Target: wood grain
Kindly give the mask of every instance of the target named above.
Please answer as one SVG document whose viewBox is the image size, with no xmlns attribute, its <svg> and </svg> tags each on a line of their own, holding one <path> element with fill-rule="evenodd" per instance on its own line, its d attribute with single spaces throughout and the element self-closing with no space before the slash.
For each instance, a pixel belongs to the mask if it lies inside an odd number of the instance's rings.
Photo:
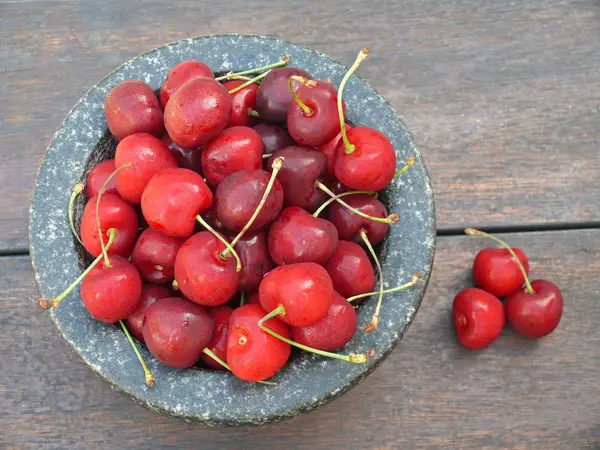
<svg viewBox="0 0 600 450">
<path fill-rule="evenodd" d="M 127 448 L 272 449 L 290 448 L 299 449 L 332 448 L 357 449 L 484 449 L 577 449 L 600 448 L 600 344 L 597 276 L 600 272 L 600 230 L 504 235 L 511 244 L 521 247 L 530 257 L 533 277 L 552 279 L 563 291 L 566 302 L 563 320 L 554 334 L 540 341 L 523 340 L 507 329 L 497 341 L 483 351 L 471 352 L 458 346 L 449 317 L 452 298 L 459 290 L 470 285 L 470 263 L 483 243 L 480 239 L 464 237 L 440 237 L 433 277 L 425 301 L 406 337 L 375 374 L 345 396 L 305 416 L 280 424 L 251 429 L 211 429 L 158 416 L 109 389 L 107 385 L 92 375 L 59 338 L 48 317 L 29 300 L 37 295 L 27 257 L 0 258 L 0 329 L 0 365 L 2 372 L 0 379 L 0 449 L 49 448 L 89 449 L 98 448 Z"/>
<path fill-rule="evenodd" d="M 228 32 L 270 34 L 315 48 L 349 64 L 364 44 L 372 45 L 372 55 L 358 72 L 377 87 L 406 121 L 424 155 L 433 179 L 440 228 L 446 230 L 469 225 L 492 226 L 574 223 L 600 223 L 600 113 L 600 45 L 600 5 L 596 0 L 505 2 L 490 0 L 407 0 L 402 2 L 345 0 L 317 1 L 193 1 L 165 2 L 109 0 L 0 2 L 0 133 L 3 139 L 0 155 L 0 250 L 27 247 L 26 224 L 29 197 L 37 168 L 50 138 L 76 100 L 108 72 L 133 56 L 170 41 L 195 35 Z"/>
</svg>

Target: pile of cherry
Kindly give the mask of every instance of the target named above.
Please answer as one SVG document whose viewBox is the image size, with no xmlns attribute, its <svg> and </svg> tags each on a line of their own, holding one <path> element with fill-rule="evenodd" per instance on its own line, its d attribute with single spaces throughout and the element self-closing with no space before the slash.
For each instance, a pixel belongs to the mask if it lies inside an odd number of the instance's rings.
<svg viewBox="0 0 600 450">
<path fill-rule="evenodd" d="M 90 171 L 85 183 L 76 185 L 69 204 L 69 218 L 74 235 L 95 260 L 58 298 L 37 300 L 44 308 L 55 308 L 80 282 L 82 303 L 93 318 L 106 323 L 119 323 L 132 345 L 146 374 L 147 385 L 155 381 L 131 336 L 144 344 L 159 361 L 172 368 L 189 368 L 201 361 L 213 369 L 227 369 L 242 380 L 262 382 L 277 373 L 290 358 L 291 346 L 352 363 L 365 363 L 374 349 L 358 354 L 335 354 L 358 332 L 356 306 L 365 296 L 378 295 L 375 313 L 363 332 L 372 332 L 377 328 L 384 293 L 405 289 L 417 283 L 418 273 L 404 285 L 384 291 L 383 274 L 373 246 L 381 242 L 399 216 L 388 213 L 376 194 L 414 163 L 413 157 L 396 173 L 396 154 L 389 140 L 379 131 L 363 126 L 350 127 L 345 121 L 346 105 L 341 96 L 347 80 L 367 56 L 368 49 L 363 49 L 336 89 L 329 81 L 317 80 L 302 69 L 288 66 L 289 58 L 267 66 L 218 77 L 201 61 L 185 61 L 170 69 L 158 97 L 146 83 L 133 80 L 123 81 L 109 92 L 104 103 L 107 126 L 118 143 L 113 159 L 101 162 Z M 87 198 L 78 233 L 73 218 L 74 201 L 84 190 Z M 375 268 L 379 276 L 379 288 L 375 290 Z"/>
</svg>

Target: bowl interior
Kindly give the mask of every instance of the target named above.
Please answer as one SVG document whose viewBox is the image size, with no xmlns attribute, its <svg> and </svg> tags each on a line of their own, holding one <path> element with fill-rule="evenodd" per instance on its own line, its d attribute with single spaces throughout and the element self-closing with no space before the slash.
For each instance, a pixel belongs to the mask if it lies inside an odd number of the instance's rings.
<svg viewBox="0 0 600 450">
<path fill-rule="evenodd" d="M 378 129 L 388 137 L 396 150 L 399 164 L 411 155 L 416 156 L 416 164 L 388 187 L 381 199 L 390 211 L 398 212 L 401 218 L 380 246 L 379 251 L 387 288 L 406 283 L 417 270 L 423 275 L 421 280 L 414 288 L 385 296 L 379 328 L 373 333 L 358 332 L 341 352 L 364 352 L 374 348 L 375 355 L 365 365 L 357 365 L 300 352 L 272 379 L 277 385 L 246 383 L 229 374 L 210 370 L 176 370 L 163 366 L 143 347 L 142 352 L 157 380 L 153 388 L 145 387 L 141 368 L 123 333 L 115 327 L 97 322 L 87 314 L 76 291 L 49 313 L 60 333 L 71 347 L 93 371 L 112 386 L 148 407 L 165 414 L 210 425 L 255 425 L 284 420 L 310 410 L 342 394 L 360 382 L 381 363 L 402 337 L 417 311 L 429 280 L 435 245 L 435 215 L 433 197 L 426 169 L 410 134 L 391 106 L 367 83 L 358 77 L 351 77 L 344 92 L 350 122 Z M 111 88 L 126 79 L 140 79 L 158 90 L 170 68 L 179 62 L 191 59 L 201 59 L 218 73 L 242 70 L 275 62 L 285 53 L 290 55 L 291 65 L 301 67 L 320 80 L 331 76 L 333 84 L 338 86 L 346 68 L 325 55 L 308 48 L 273 38 L 242 35 L 217 35 L 177 41 L 134 58 L 111 73 L 85 94 L 69 113 L 54 136 L 39 170 L 30 212 L 30 250 L 36 279 L 42 297 L 56 296 L 81 273 L 81 267 L 87 260 L 71 235 L 67 215 L 67 207 L 72 187 L 84 178 L 95 164 L 114 155 L 116 143 L 107 131 L 103 109 L 105 96 Z M 375 308 L 376 297 L 365 301 L 359 312 L 359 326 L 367 324 Z M 83 202 L 78 202 L 76 216 L 81 216 Z"/>
</svg>

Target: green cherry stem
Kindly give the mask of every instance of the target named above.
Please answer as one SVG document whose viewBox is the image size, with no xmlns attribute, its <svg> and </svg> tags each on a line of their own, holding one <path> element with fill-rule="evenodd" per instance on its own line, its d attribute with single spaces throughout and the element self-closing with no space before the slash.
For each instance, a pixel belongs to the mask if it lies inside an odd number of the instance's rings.
<svg viewBox="0 0 600 450">
<path fill-rule="evenodd" d="M 205 228 L 221 241 L 227 249 L 223 252 L 222 251 L 220 255 L 224 260 L 230 252 L 236 260 L 236 270 L 237 272 L 241 271 L 242 265 L 239 256 L 233 247 L 233 244 L 229 243 L 222 235 L 215 230 L 198 214 L 195 219 Z M 227 250 L 227 252 L 223 257 L 223 253 Z"/>
<path fill-rule="evenodd" d="M 263 155 L 263 159 L 267 159 L 269 158 L 274 154 L 272 153 L 266 153 L 264 154 Z"/>
<path fill-rule="evenodd" d="M 69 201 L 68 210 L 68 217 L 71 229 L 73 234 L 79 243 L 83 246 L 83 243 L 75 227 L 74 222 L 74 204 L 76 199 L 78 195 L 82 193 L 84 186 L 82 183 L 77 183 L 74 187 Z"/>
<path fill-rule="evenodd" d="M 248 111 L 248 116 L 259 118 L 261 118 L 260 117 L 259 113 L 251 108 L 249 108 Z"/>
<path fill-rule="evenodd" d="M 411 155 L 407 160 L 406 164 L 394 174 L 393 178 L 396 178 L 413 166 L 416 160 L 415 156 Z"/>
<path fill-rule="evenodd" d="M 249 79 L 244 83 L 239 86 L 228 91 L 230 95 L 241 90 L 250 85 L 255 83 L 268 75 L 271 71 L 272 70 L 269 70 L 253 78 Z"/>
<path fill-rule="evenodd" d="M 241 292 L 240 295 L 240 306 L 243 306 L 245 302 L 245 292 Z"/>
<path fill-rule="evenodd" d="M 418 272 L 413 275 L 411 281 L 402 285 L 389 289 L 383 291 L 384 294 L 397 292 L 408 288 L 413 286 L 417 283 L 421 276 L 422 275 Z M 347 302 L 353 302 L 360 299 L 374 295 L 379 294 L 380 290 L 371 292 L 360 294 L 347 298 Z"/>
<path fill-rule="evenodd" d="M 346 191 L 348 192 L 343 192 L 332 197 L 331 197 L 326 201 L 313 213 L 313 217 L 318 217 L 323 210 L 332 203 L 343 197 L 350 195 L 361 194 L 370 195 L 376 198 L 378 197 L 377 192 L 369 191 Z"/>
<path fill-rule="evenodd" d="M 343 78 L 338 89 L 337 104 L 343 142 L 346 149 L 346 154 L 350 154 L 355 150 L 355 146 L 349 142 L 345 128 L 345 122 L 342 99 L 343 90 L 350 76 L 356 71 L 359 66 L 368 56 L 369 48 L 365 46 L 359 53 L 355 61 Z"/>
<path fill-rule="evenodd" d="M 371 255 L 375 261 L 377 269 L 379 273 L 379 284 L 378 299 L 375 311 L 372 317 L 369 325 L 363 328 L 363 331 L 368 332 L 372 332 L 377 328 L 379 321 L 379 315 L 383 298 L 384 288 L 384 281 L 382 268 L 378 258 L 368 238 L 367 232 L 362 228 L 359 233 L 363 241 L 367 247 Z"/>
<path fill-rule="evenodd" d="M 260 72 L 284 66 L 289 63 L 289 55 L 284 54 L 284 59 L 275 63 L 264 66 L 243 71 L 235 73 L 230 72 L 225 75 L 215 78 L 216 81 L 230 80 L 234 77 L 239 76 L 256 73 L 256 72 Z"/>
<path fill-rule="evenodd" d="M 150 387 L 154 386 L 155 382 L 155 378 L 153 374 L 148 367 L 139 350 L 136 344 L 122 320 L 118 320 L 131 345 L 144 371 L 145 377 L 145 381 L 146 385 Z"/>
<path fill-rule="evenodd" d="M 506 243 L 498 238 L 494 236 L 479 230 L 472 228 L 465 228 L 464 233 L 470 236 L 485 237 L 493 240 L 508 250 L 508 251 L 515 260 L 525 280 L 526 290 L 528 294 L 534 294 L 534 291 L 528 278 L 526 271 L 521 262 L 511 247 Z"/>
<path fill-rule="evenodd" d="M 303 84 L 308 87 L 312 87 L 316 86 L 316 82 L 313 80 L 309 80 L 304 77 L 293 75 L 288 78 L 288 86 L 292 96 L 295 101 L 303 111 L 306 116 L 312 116 L 315 112 L 303 102 L 298 96 L 293 87 L 293 81 L 297 81 Z"/>
</svg>

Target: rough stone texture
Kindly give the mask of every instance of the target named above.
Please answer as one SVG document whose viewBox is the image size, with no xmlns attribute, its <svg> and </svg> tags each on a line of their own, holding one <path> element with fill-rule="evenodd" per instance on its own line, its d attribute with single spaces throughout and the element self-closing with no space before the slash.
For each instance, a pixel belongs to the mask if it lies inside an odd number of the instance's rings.
<svg viewBox="0 0 600 450">
<path fill-rule="evenodd" d="M 161 365 L 143 348 L 143 353 L 157 379 L 154 388 L 145 387 L 139 363 L 120 329 L 93 320 L 86 312 L 76 291 L 49 313 L 62 336 L 89 367 L 115 389 L 124 392 L 138 402 L 156 411 L 189 421 L 198 421 L 214 426 L 255 425 L 284 420 L 313 409 L 351 389 L 377 367 L 402 338 L 418 309 L 431 273 L 435 244 L 435 215 L 432 191 L 422 158 L 405 126 L 391 106 L 366 82 L 355 76 L 350 79 L 344 92 L 350 122 L 372 127 L 386 134 L 396 149 L 399 164 L 411 155 L 416 155 L 416 165 L 392 184 L 382 197 L 389 209 L 399 213 L 402 218 L 379 248 L 387 288 L 407 282 L 413 272 L 420 271 L 423 277 L 417 286 L 385 298 L 378 330 L 371 334 L 359 332 L 342 352 L 364 352 L 374 348 L 375 356 L 362 366 L 299 352 L 272 380 L 276 386 L 242 382 L 230 374 L 205 370 L 174 370 Z M 217 35 L 177 41 L 139 56 L 119 67 L 90 90 L 69 113 L 52 140 L 39 171 L 30 212 L 30 249 L 37 283 L 42 296 L 50 297 L 58 294 L 81 273 L 84 256 L 71 235 L 67 217 L 67 206 L 72 186 L 84 178 L 93 164 L 112 155 L 114 142 L 107 133 L 103 110 L 104 98 L 111 88 L 125 79 L 141 79 L 157 90 L 170 68 L 180 61 L 197 58 L 210 65 L 216 73 L 243 70 L 277 61 L 285 53 L 290 54 L 291 64 L 308 70 L 314 77 L 324 79 L 330 76 L 337 87 L 346 70 L 344 66 L 311 49 L 268 37 L 233 35 Z M 376 297 L 366 300 L 359 313 L 359 326 L 367 324 L 375 308 Z"/>
</svg>

